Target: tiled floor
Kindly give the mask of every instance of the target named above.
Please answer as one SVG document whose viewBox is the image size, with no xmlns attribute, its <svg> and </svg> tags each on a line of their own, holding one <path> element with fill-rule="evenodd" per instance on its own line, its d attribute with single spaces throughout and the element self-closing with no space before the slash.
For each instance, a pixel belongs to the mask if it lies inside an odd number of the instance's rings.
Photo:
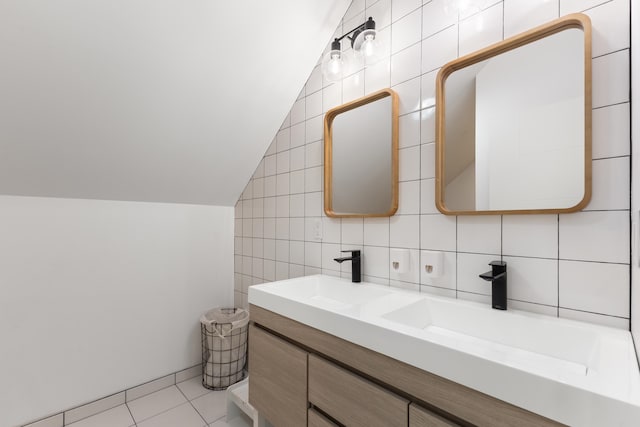
<svg viewBox="0 0 640 427">
<path fill-rule="evenodd" d="M 131 401 L 111 409 L 68 425 L 75 427 L 128 427 L 132 426 L 149 427 L 223 427 L 227 425 L 225 421 L 226 409 L 226 391 L 212 391 L 202 387 L 200 376 L 185 381 Z"/>
</svg>

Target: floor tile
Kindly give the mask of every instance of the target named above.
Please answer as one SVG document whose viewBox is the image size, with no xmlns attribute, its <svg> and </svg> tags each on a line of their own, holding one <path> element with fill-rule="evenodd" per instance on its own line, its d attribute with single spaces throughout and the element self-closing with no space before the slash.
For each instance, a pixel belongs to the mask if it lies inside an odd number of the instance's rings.
<svg viewBox="0 0 640 427">
<path fill-rule="evenodd" d="M 191 402 L 196 409 L 205 420 L 209 423 L 211 423 L 225 416 L 226 412 L 226 391 L 213 391 L 192 401 Z"/>
<path fill-rule="evenodd" d="M 190 403 L 186 403 L 161 414 L 155 416 L 137 424 L 138 427 L 202 427 L 207 425 L 202 418 L 192 406 Z"/>
<path fill-rule="evenodd" d="M 68 425 L 71 427 L 129 427 L 134 425 L 134 421 L 126 405 L 124 404 L 116 407 Z"/>
<path fill-rule="evenodd" d="M 211 391 L 202 385 L 202 377 L 198 376 L 177 384 L 178 387 L 186 397 L 189 401 L 206 394 Z"/>
<path fill-rule="evenodd" d="M 146 419 L 154 416 L 187 402 L 187 400 L 176 386 L 172 386 L 127 403 L 135 420 L 138 423 Z"/>
</svg>

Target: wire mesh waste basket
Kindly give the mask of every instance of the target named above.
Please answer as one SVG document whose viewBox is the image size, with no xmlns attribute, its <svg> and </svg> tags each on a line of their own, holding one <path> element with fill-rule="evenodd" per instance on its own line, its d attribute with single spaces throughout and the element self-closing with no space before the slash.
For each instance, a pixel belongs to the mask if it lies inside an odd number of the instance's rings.
<svg viewBox="0 0 640 427">
<path fill-rule="evenodd" d="M 200 319 L 202 336 L 202 362 L 203 376 L 202 383 L 205 388 L 216 390 L 225 389 L 229 386 L 243 379 L 247 356 L 247 345 L 249 314 L 246 310 L 238 308 L 215 308 L 202 315 Z"/>
</svg>

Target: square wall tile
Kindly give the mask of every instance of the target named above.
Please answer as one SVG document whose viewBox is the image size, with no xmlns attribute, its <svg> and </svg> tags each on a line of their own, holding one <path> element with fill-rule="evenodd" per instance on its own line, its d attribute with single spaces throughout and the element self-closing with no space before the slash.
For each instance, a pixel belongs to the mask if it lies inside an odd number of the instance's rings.
<svg viewBox="0 0 640 427">
<path fill-rule="evenodd" d="M 289 196 L 287 195 L 283 195 L 285 196 L 280 196 L 276 197 L 276 217 L 288 217 L 290 208 L 289 205 Z"/>
<path fill-rule="evenodd" d="M 592 56 L 596 57 L 630 47 L 630 20 L 628 19 L 630 15 L 630 0 L 614 0 L 591 9 L 587 10 L 585 14 L 590 17 L 592 24 Z"/>
<path fill-rule="evenodd" d="M 308 217 L 321 216 L 323 212 L 322 192 L 313 192 L 311 193 L 305 193 L 305 216 Z"/>
<path fill-rule="evenodd" d="M 487 47 L 502 40 L 503 38 L 503 4 L 501 2 L 487 9 L 460 22 L 459 37 L 459 55 L 462 56 Z"/>
<path fill-rule="evenodd" d="M 289 260 L 291 263 L 304 265 L 304 241 L 290 241 L 289 254 L 290 252 Z"/>
<path fill-rule="evenodd" d="M 398 211 L 396 212 L 396 216 L 401 215 L 412 215 L 420 213 L 420 181 L 415 181 L 399 182 L 399 202 Z"/>
<path fill-rule="evenodd" d="M 289 223 L 290 219 L 288 218 L 276 218 L 276 231 L 275 235 L 276 239 L 280 239 L 283 240 L 289 239 Z"/>
<path fill-rule="evenodd" d="M 290 171 L 297 171 L 305 168 L 305 146 L 300 146 L 290 150 Z"/>
<path fill-rule="evenodd" d="M 420 158 L 421 158 L 420 165 L 421 169 L 420 174 L 421 179 L 435 178 L 435 165 L 436 161 L 435 156 L 436 156 L 435 149 L 435 143 L 430 143 L 421 145 L 421 149 Z"/>
<path fill-rule="evenodd" d="M 451 298 L 456 298 L 456 289 L 448 289 L 425 285 L 420 285 L 420 292 L 423 293 L 439 296 Z"/>
<path fill-rule="evenodd" d="M 408 14 L 422 7 L 422 0 L 392 0 L 391 4 L 392 18 L 394 22 Z"/>
<path fill-rule="evenodd" d="M 323 116 L 317 116 L 311 119 L 310 119 L 305 122 L 305 140 L 307 143 L 310 142 L 318 141 L 323 139 Z"/>
<path fill-rule="evenodd" d="M 294 218 L 295 217 L 304 217 L 304 194 L 292 194 L 290 197 L 290 217 Z"/>
<path fill-rule="evenodd" d="M 559 242 L 559 249 L 560 258 L 566 260 L 579 260 L 628 264 L 630 260 L 629 247 L 629 211 L 595 211 L 593 212 L 581 212 L 565 215 L 560 215 Z"/>
<path fill-rule="evenodd" d="M 594 159 L 613 157 L 620 156 L 625 156 L 630 154 L 630 103 L 623 103 L 593 110 L 592 117 L 592 155 Z"/>
<path fill-rule="evenodd" d="M 510 257 L 504 256 L 503 261 L 507 262 L 508 286 L 508 298 L 531 303 L 542 304 L 549 306 L 557 306 L 558 300 L 558 261 L 556 260 L 533 258 Z"/>
<path fill-rule="evenodd" d="M 305 266 L 321 268 L 321 261 L 322 259 L 321 254 L 322 252 L 321 247 L 321 243 L 309 242 L 305 242 Z"/>
<path fill-rule="evenodd" d="M 293 195 L 296 194 L 301 194 L 305 192 L 305 170 L 297 170 L 289 173 L 289 193 Z"/>
<path fill-rule="evenodd" d="M 630 280 L 629 273 L 629 266 L 624 264 L 615 264 L 571 261 L 560 261 L 559 273 L 560 283 L 560 307 L 627 318 L 629 317 Z"/>
<path fill-rule="evenodd" d="M 422 11 L 422 37 L 426 38 L 445 29 L 446 28 L 458 22 L 458 15 L 454 8 L 447 7 L 446 2 L 449 0 L 433 0 L 423 5 Z"/>
<path fill-rule="evenodd" d="M 421 68 L 423 73 L 429 72 L 438 69 L 447 63 L 457 58 L 458 54 L 458 26 L 454 25 L 428 37 L 422 43 L 422 63 Z"/>
<path fill-rule="evenodd" d="M 401 248 L 418 249 L 420 244 L 420 215 L 396 215 L 390 218 L 390 246 L 396 248 Z"/>
<path fill-rule="evenodd" d="M 342 244 L 351 245 L 363 245 L 363 218 L 342 218 L 342 235 L 341 240 Z"/>
<path fill-rule="evenodd" d="M 284 280 L 289 279 L 289 263 L 276 261 L 276 265 L 275 280 Z"/>
<path fill-rule="evenodd" d="M 274 281 L 275 279 L 275 261 L 273 260 L 267 260 L 265 259 L 263 263 L 263 276 L 266 281 Z"/>
<path fill-rule="evenodd" d="M 322 92 L 316 92 L 316 93 L 309 95 L 305 98 L 305 114 L 306 120 L 316 116 L 321 115 L 323 111 L 322 106 Z"/>
<path fill-rule="evenodd" d="M 531 0 L 527 1 L 513 0 L 504 0 L 504 37 L 507 38 L 531 29 L 536 26 L 544 24 L 559 17 L 559 0 Z"/>
<path fill-rule="evenodd" d="M 305 219 L 301 217 L 299 218 L 289 218 L 290 228 L 290 240 L 304 241 L 305 233 Z"/>
<path fill-rule="evenodd" d="M 594 160 L 592 163 L 592 195 L 589 203 L 584 210 L 622 210 L 630 208 L 630 196 L 631 192 L 630 185 L 630 157 L 619 157 L 617 158 Z"/>
<path fill-rule="evenodd" d="M 294 103 L 290 113 L 291 124 L 292 126 L 305 120 L 305 99 L 303 98 Z"/>
<path fill-rule="evenodd" d="M 456 251 L 456 216 L 435 215 L 421 215 L 420 236 L 421 234 L 421 249 L 441 251 Z"/>
<path fill-rule="evenodd" d="M 420 44 L 417 43 L 396 53 L 392 56 L 390 65 L 391 69 L 391 85 L 395 85 L 419 76 L 421 72 L 421 51 Z"/>
<path fill-rule="evenodd" d="M 276 146 L 276 150 L 278 153 L 289 149 L 290 147 L 290 130 L 291 129 L 288 128 L 281 130 L 277 133 L 276 138 L 277 145 Z"/>
<path fill-rule="evenodd" d="M 547 258 L 558 258 L 558 215 L 503 215 L 503 234 L 502 236 L 503 254 L 508 255 Z"/>
<path fill-rule="evenodd" d="M 290 136 L 291 139 L 290 142 L 291 147 L 294 148 L 302 146 L 305 144 L 305 122 L 300 123 L 295 125 L 291 127 Z"/>
<path fill-rule="evenodd" d="M 264 183 L 264 197 L 266 198 L 268 197 L 272 197 L 276 195 L 276 180 L 277 178 L 275 174 L 274 175 L 266 177 L 265 176 Z"/>
<path fill-rule="evenodd" d="M 575 320 L 621 329 L 627 331 L 630 329 L 630 323 L 628 318 L 622 318 L 587 312 L 563 308 L 559 308 L 559 317 L 569 319 Z"/>
<path fill-rule="evenodd" d="M 491 270 L 489 263 L 496 260 L 499 260 L 500 256 L 490 255 L 476 254 L 458 253 L 457 266 L 457 290 L 460 291 L 489 296 L 491 295 L 491 282 L 481 279 L 479 275 Z"/>
<path fill-rule="evenodd" d="M 305 86 L 305 94 L 310 94 L 319 91 L 322 87 L 322 73 L 321 66 L 319 65 L 314 68 L 309 77 Z"/>
<path fill-rule="evenodd" d="M 426 109 L 435 106 L 436 102 L 436 80 L 438 69 L 430 72 L 423 74 L 421 78 L 421 108 Z"/>
<path fill-rule="evenodd" d="M 421 40 L 421 20 L 422 18 L 420 9 L 415 11 L 405 16 L 392 24 L 392 39 L 391 50 L 392 54 L 397 52 L 414 44 Z"/>
<path fill-rule="evenodd" d="M 379 0 L 375 1 L 367 1 L 367 6 L 365 16 L 368 17 L 370 16 L 375 18 L 376 23 L 376 27 L 381 29 L 385 28 L 391 24 L 392 2 L 391 0 Z M 403 16 L 398 16 L 396 13 L 396 18 L 399 18 Z"/>
<path fill-rule="evenodd" d="M 322 111 L 323 113 L 329 110 L 342 104 L 342 85 L 338 82 L 332 84 L 325 87 L 322 91 Z"/>
<path fill-rule="evenodd" d="M 399 180 L 403 181 L 420 180 L 420 145 L 399 150 Z"/>
<path fill-rule="evenodd" d="M 305 272 L 305 268 L 304 265 L 300 264 L 289 264 L 289 278 L 292 278 L 301 277 L 305 275 L 304 270 Z"/>
<path fill-rule="evenodd" d="M 443 269 L 442 274 L 436 277 L 429 273 L 425 267 L 430 263 L 427 261 L 430 251 L 421 251 L 420 256 L 421 256 L 419 270 L 420 268 L 420 284 L 425 285 L 434 286 L 442 288 L 456 289 L 457 269 L 457 254 L 454 252 L 443 252 Z"/>
<path fill-rule="evenodd" d="M 571 13 L 580 12 L 590 9 L 601 4 L 606 3 L 611 0 L 560 0 L 560 14 L 563 15 Z"/>
<path fill-rule="evenodd" d="M 340 271 L 340 264 L 333 259 L 343 256 L 340 251 L 340 244 L 332 243 L 322 243 L 321 247 L 322 255 L 321 268 L 324 270 L 329 270 Z"/>
<path fill-rule="evenodd" d="M 629 101 L 629 50 L 623 50 L 618 52 L 613 53 L 593 59 L 592 64 L 592 99 L 593 107 L 596 108 L 615 104 L 624 103 Z"/>
<path fill-rule="evenodd" d="M 323 164 L 323 160 L 324 154 L 322 141 L 318 141 L 306 145 L 305 150 L 305 167 L 310 168 L 324 165 Z"/>
<path fill-rule="evenodd" d="M 344 78 L 342 81 L 343 90 L 342 94 L 343 97 L 342 102 L 345 103 L 359 98 L 364 96 L 364 71 L 360 71 Z"/>
<path fill-rule="evenodd" d="M 421 205 L 420 209 L 420 213 L 425 214 L 435 214 L 439 213 L 435 203 L 435 179 L 427 179 L 421 180 L 421 192 L 420 201 Z"/>
<path fill-rule="evenodd" d="M 476 216 L 460 216 L 457 221 L 458 251 L 463 252 L 494 254 L 501 254 L 501 216 L 490 216 L 478 215 Z"/>
<path fill-rule="evenodd" d="M 276 170 L 277 174 L 280 174 L 289 172 L 290 168 L 290 153 L 288 150 L 279 153 L 276 155 L 277 161 L 277 166 Z"/>
<path fill-rule="evenodd" d="M 421 111 L 421 143 L 424 144 L 435 142 L 435 107 L 431 107 Z"/>
<path fill-rule="evenodd" d="M 321 218 L 322 236 L 322 241 L 329 243 L 340 243 L 341 239 L 341 219 L 324 216 Z M 312 228 L 310 232 L 311 236 L 313 233 L 313 224 L 310 224 Z"/>
<path fill-rule="evenodd" d="M 263 238 L 269 238 L 271 239 L 275 238 L 275 218 L 265 218 L 263 224 L 264 228 L 263 233 Z"/>
<path fill-rule="evenodd" d="M 416 111 L 416 112 L 399 117 L 399 148 L 406 148 L 420 144 L 421 120 L 420 112 Z"/>
<path fill-rule="evenodd" d="M 389 246 L 390 226 L 389 224 L 390 220 L 386 217 L 381 218 L 364 218 L 364 245 L 371 246 Z"/>
<path fill-rule="evenodd" d="M 304 181 L 305 193 L 314 192 L 322 190 L 322 185 L 323 167 L 314 167 L 305 169 L 305 176 Z"/>
<path fill-rule="evenodd" d="M 390 66 L 391 62 L 389 57 L 367 67 L 366 68 L 364 74 L 364 87 L 365 95 L 390 86 Z"/>
<path fill-rule="evenodd" d="M 393 90 L 398 94 L 399 102 L 399 114 L 403 115 L 420 109 L 420 99 L 421 78 L 416 78 L 392 87 Z"/>
<path fill-rule="evenodd" d="M 554 306 L 549 306 L 508 299 L 508 309 L 513 310 L 517 310 L 540 314 L 553 317 L 558 317 L 558 308 Z"/>
</svg>

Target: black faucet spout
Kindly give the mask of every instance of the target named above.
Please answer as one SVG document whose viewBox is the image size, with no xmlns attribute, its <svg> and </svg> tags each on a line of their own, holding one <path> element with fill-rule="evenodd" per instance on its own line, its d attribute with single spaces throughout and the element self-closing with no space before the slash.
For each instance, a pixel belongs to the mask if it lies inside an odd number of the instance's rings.
<svg viewBox="0 0 640 427">
<path fill-rule="evenodd" d="M 352 283 L 361 283 L 361 250 L 344 250 L 340 252 L 349 252 L 353 255 L 350 257 L 344 257 L 334 258 L 335 261 L 339 263 L 350 260 L 352 264 Z"/>
<path fill-rule="evenodd" d="M 487 281 L 491 281 L 492 285 L 492 308 L 502 310 L 507 310 L 507 266 L 506 262 L 500 261 L 492 261 L 490 264 L 493 270 L 479 275 L 480 278 Z"/>
</svg>

